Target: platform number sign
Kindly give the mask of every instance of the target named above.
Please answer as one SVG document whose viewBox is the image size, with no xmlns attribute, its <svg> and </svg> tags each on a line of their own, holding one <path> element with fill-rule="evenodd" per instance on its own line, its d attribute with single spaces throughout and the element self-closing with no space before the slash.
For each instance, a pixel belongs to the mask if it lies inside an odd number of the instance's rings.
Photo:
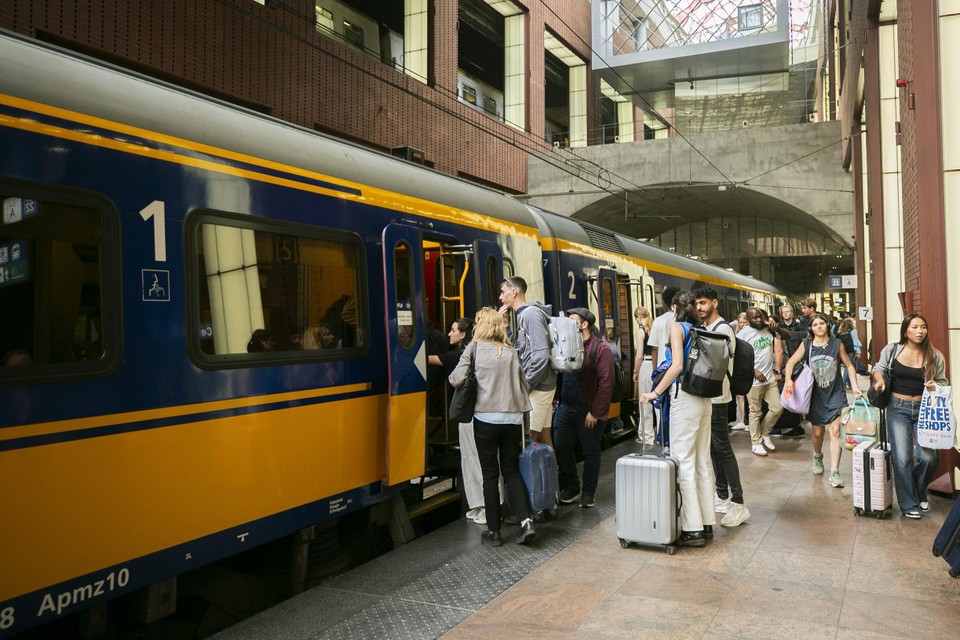
<svg viewBox="0 0 960 640">
<path fill-rule="evenodd" d="M 141 269 L 141 279 L 142 301 L 147 302 L 169 302 L 171 298 L 170 283 L 170 274 L 168 270 L 148 269 Z M 153 220 L 154 262 L 166 262 L 165 211 L 165 205 L 163 201 L 155 200 L 139 212 L 144 222 Z"/>
<path fill-rule="evenodd" d="M 829 287 L 832 289 L 838 289 L 842 288 L 842 276 L 837 275 L 835 276 L 829 276 Z"/>
</svg>

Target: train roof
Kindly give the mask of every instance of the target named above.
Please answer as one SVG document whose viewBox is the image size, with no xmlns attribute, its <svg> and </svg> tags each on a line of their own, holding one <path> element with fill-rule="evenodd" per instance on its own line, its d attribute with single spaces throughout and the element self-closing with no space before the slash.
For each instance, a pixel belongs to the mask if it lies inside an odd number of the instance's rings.
<svg viewBox="0 0 960 640">
<path fill-rule="evenodd" d="M 0 29 L 0 88 L 0 92 L 134 127 L 315 172 L 471 212 L 486 214 L 535 229 L 537 225 L 524 205 L 498 191 L 392 157 L 385 153 L 375 151 L 132 71 Z"/>
<path fill-rule="evenodd" d="M 8 72 L 0 75 L 0 93 L 204 145 L 307 170 L 464 210 L 480 213 L 539 230 L 540 234 L 707 275 L 751 289 L 780 293 L 772 285 L 655 247 L 595 226 L 524 205 L 501 192 L 454 177 L 230 103 L 5 30 L 0 30 L 0 67 Z"/>
<path fill-rule="evenodd" d="M 787 293 L 766 282 L 698 260 L 682 256 L 648 243 L 639 241 L 601 227 L 543 210 L 531 205 L 527 206 L 539 223 L 541 235 L 578 243 L 598 249 L 635 258 L 678 270 L 692 272 L 747 289 L 761 291 L 787 298 L 792 297 Z"/>
</svg>

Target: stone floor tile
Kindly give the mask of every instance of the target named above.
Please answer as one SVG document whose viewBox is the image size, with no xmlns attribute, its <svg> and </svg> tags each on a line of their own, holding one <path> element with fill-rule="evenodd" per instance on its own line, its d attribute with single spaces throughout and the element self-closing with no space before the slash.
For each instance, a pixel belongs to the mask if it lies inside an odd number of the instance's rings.
<svg viewBox="0 0 960 640">
<path fill-rule="evenodd" d="M 776 579 L 813 585 L 821 585 L 842 590 L 847 585 L 850 561 L 840 558 L 811 555 L 764 548 L 756 551 L 742 575 L 754 578 Z"/>
<path fill-rule="evenodd" d="M 619 595 L 652 597 L 663 600 L 705 605 L 718 605 L 734 587 L 739 579 L 737 574 L 723 574 L 709 573 L 698 567 L 683 567 L 653 564 L 638 572 L 621 586 L 618 592 Z"/>
<path fill-rule="evenodd" d="M 501 595 L 483 608 L 482 612 L 485 616 L 489 616 L 522 625 L 530 624 L 568 629 L 575 629 L 609 598 L 615 593 L 616 589 L 581 584 L 577 581 L 558 584 L 547 582 L 530 576 Z"/>
<path fill-rule="evenodd" d="M 849 589 L 845 592 L 838 628 L 842 630 L 866 631 L 875 633 L 933 640 L 956 640 L 960 623 L 960 600 L 948 605 L 940 602 L 913 599 L 895 595 L 859 592 Z"/>
<path fill-rule="evenodd" d="M 844 592 L 841 588 L 792 582 L 785 579 L 777 579 L 743 576 L 735 587 L 720 604 L 720 609 L 759 616 L 771 621 L 788 620 L 803 621 L 836 625 L 840 615 Z"/>
<path fill-rule="evenodd" d="M 815 640 L 834 640 L 837 628 L 831 624 L 826 624 L 810 621 L 802 621 L 780 618 L 772 621 L 769 617 L 730 610 L 721 610 L 715 617 L 703 636 L 704 640 Z"/>
<path fill-rule="evenodd" d="M 580 626 L 580 630 L 604 638 L 660 638 L 672 640 L 697 639 L 703 637 L 717 611 L 716 606 L 676 602 L 651 597 L 616 594 L 609 598 Z"/>
</svg>

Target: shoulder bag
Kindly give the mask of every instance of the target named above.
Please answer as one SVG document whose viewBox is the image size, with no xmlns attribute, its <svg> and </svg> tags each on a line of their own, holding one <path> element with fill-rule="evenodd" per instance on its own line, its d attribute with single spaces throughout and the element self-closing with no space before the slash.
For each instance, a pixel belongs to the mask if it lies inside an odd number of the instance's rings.
<svg viewBox="0 0 960 640">
<path fill-rule="evenodd" d="M 889 402 L 892 391 L 893 371 L 892 366 L 898 351 L 897 345 L 893 347 L 885 365 L 885 370 L 881 372 L 884 383 L 884 391 L 876 391 L 875 382 L 871 373 L 870 384 L 867 391 L 867 397 L 869 404 L 879 409 L 885 409 Z"/>
<path fill-rule="evenodd" d="M 793 380 L 793 393 L 788 396 L 784 390 L 781 394 L 781 403 L 783 408 L 797 414 L 804 415 L 809 412 L 814 380 L 812 369 L 809 365 L 810 353 L 810 349 L 805 343 L 806 354 L 807 358 L 803 363 L 801 373 Z"/>
<path fill-rule="evenodd" d="M 470 361 L 470 367 L 466 378 L 461 386 L 456 388 L 451 399 L 451 403 L 448 414 L 449 418 L 460 423 L 468 423 L 473 420 L 477 395 L 477 384 L 475 374 L 476 343 L 474 343 Z"/>
</svg>

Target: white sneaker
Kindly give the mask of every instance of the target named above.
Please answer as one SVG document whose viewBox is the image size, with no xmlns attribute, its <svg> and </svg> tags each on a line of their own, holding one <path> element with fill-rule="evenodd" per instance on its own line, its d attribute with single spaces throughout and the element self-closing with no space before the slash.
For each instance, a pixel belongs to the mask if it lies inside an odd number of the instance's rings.
<svg viewBox="0 0 960 640">
<path fill-rule="evenodd" d="M 749 429 L 748 425 L 744 424 L 742 421 L 735 424 L 732 428 L 732 430 L 748 431 Z"/>
<path fill-rule="evenodd" d="M 762 436 L 762 440 L 763 444 L 768 450 L 772 451 L 776 449 L 775 445 L 773 444 L 772 439 L 768 436 Z"/>
<path fill-rule="evenodd" d="M 758 456 L 764 456 L 764 457 L 768 455 L 767 451 L 762 444 L 753 444 L 751 448 L 752 453 Z"/>
<path fill-rule="evenodd" d="M 727 514 L 729 510 L 732 503 L 730 498 L 725 499 L 721 499 L 715 495 L 715 513 Z"/>
<path fill-rule="evenodd" d="M 720 524 L 725 527 L 737 527 L 750 517 L 750 512 L 743 504 L 735 503 L 731 503 L 730 508 L 726 515 L 721 519 Z"/>
<path fill-rule="evenodd" d="M 487 521 L 485 513 L 485 507 L 478 507 L 479 513 L 473 518 L 473 522 L 477 524 L 483 525 L 487 524 Z"/>
<path fill-rule="evenodd" d="M 468 510 L 464 516 L 470 520 L 475 520 L 479 513 L 483 512 L 483 507 L 479 507 Z"/>
</svg>

